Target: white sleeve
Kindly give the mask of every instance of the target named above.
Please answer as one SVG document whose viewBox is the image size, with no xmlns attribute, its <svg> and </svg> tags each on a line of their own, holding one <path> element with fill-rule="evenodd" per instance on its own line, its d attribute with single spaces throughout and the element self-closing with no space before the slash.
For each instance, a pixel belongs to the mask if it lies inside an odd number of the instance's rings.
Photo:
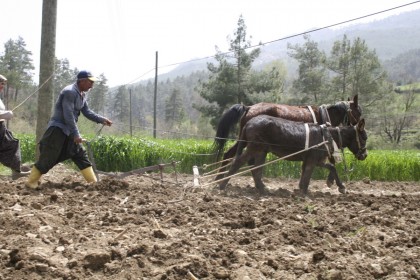
<svg viewBox="0 0 420 280">
<path fill-rule="evenodd" d="M 0 111 L 0 119 L 2 119 L 9 120 L 13 118 L 13 112 L 11 111 Z"/>
</svg>

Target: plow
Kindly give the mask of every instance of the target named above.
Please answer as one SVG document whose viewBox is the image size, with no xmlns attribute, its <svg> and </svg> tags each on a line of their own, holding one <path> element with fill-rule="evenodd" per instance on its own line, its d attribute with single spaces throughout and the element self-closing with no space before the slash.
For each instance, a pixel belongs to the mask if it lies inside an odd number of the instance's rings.
<svg viewBox="0 0 420 280">
<path fill-rule="evenodd" d="M 199 169 L 197 166 L 193 166 L 193 170 L 194 180 L 193 185 L 196 187 L 200 187 L 205 188 L 211 185 L 217 184 L 223 181 L 237 176 L 242 175 L 256 169 L 269 165 L 307 151 L 312 149 L 317 148 L 328 143 L 328 141 L 324 141 L 317 144 L 288 155 L 280 158 L 274 159 L 260 165 L 255 166 L 253 165 L 241 168 L 238 172 L 229 176 L 223 177 L 222 179 L 209 181 L 208 178 L 213 178 L 219 175 L 224 175 L 228 173 L 228 171 L 220 171 L 221 167 L 217 167 L 209 171 L 204 173 L 200 177 Z M 210 164 L 203 165 L 201 169 L 205 171 L 206 169 L 211 168 L 216 165 L 219 165 L 225 162 L 229 162 L 223 167 L 227 167 L 231 165 L 234 159 L 235 158 L 231 158 Z"/>
</svg>

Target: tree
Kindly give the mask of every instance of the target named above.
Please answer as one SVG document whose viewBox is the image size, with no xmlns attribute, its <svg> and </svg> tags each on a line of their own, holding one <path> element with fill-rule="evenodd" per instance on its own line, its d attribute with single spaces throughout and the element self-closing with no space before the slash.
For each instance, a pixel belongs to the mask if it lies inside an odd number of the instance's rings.
<svg viewBox="0 0 420 280">
<path fill-rule="evenodd" d="M 384 62 L 383 65 L 387 72 L 389 79 L 395 83 L 399 85 L 403 85 L 408 84 L 419 81 L 420 73 L 420 49 L 417 48 L 406 52 L 401 54 L 390 60 Z"/>
<path fill-rule="evenodd" d="M 33 65 L 32 57 L 32 52 L 26 50 L 26 44 L 23 38 L 19 37 L 16 41 L 11 39 L 6 42 L 4 46 L 5 50 L 4 55 L 0 57 L 0 68 L 3 74 L 8 78 L 8 82 L 5 95 L 6 103 L 7 105 L 9 98 L 9 90 L 11 87 L 15 90 L 12 94 L 13 98 L 16 102 L 18 94 L 20 90 L 29 86 L 32 85 L 32 79 L 33 73 L 31 72 L 35 69 Z"/>
<path fill-rule="evenodd" d="M 263 102 L 280 103 L 285 90 L 287 71 L 284 63 L 279 60 L 275 60 L 265 65 L 262 71 L 252 71 L 250 77 L 250 84 L 252 84 L 254 89 L 250 96 L 250 98 L 253 104 Z"/>
<path fill-rule="evenodd" d="M 409 127 L 415 122 L 415 117 L 416 109 L 414 105 L 415 104 L 416 96 L 415 91 L 412 89 L 405 92 L 407 93 L 399 94 L 395 93 L 388 97 L 388 101 L 387 112 L 383 116 L 383 132 L 387 140 L 392 143 L 397 144 L 401 142 L 404 129 Z"/>
<path fill-rule="evenodd" d="M 88 95 L 89 101 L 89 107 L 94 111 L 103 115 L 105 115 L 105 103 L 106 95 L 109 89 L 110 88 L 106 85 L 107 81 L 107 80 L 104 74 L 103 73 L 98 77 L 98 81 L 96 81 L 94 86 L 90 91 Z"/>
<path fill-rule="evenodd" d="M 175 124 L 180 124 L 184 118 L 185 116 L 185 112 L 183 108 L 183 104 L 181 96 L 180 90 L 176 88 L 172 92 L 168 99 L 166 100 L 165 105 L 165 121 L 167 125 L 168 128 L 172 128 Z"/>
<path fill-rule="evenodd" d="M 295 59 L 299 62 L 298 73 L 298 79 L 294 81 L 293 85 L 298 95 L 302 96 L 299 101 L 297 97 L 299 103 L 319 103 L 325 98 L 322 93 L 325 93 L 326 77 L 326 69 L 325 64 L 326 54 L 318 49 L 318 44 L 310 39 L 309 35 L 305 34 L 304 36 L 305 42 L 303 46 L 287 44 L 287 48 L 290 50 L 288 55 Z"/>
<path fill-rule="evenodd" d="M 113 112 L 114 117 L 118 120 L 124 123 L 128 121 L 129 115 L 129 111 L 128 109 L 130 105 L 129 103 L 128 92 L 126 86 L 119 86 L 117 92 L 114 97 L 113 108 L 114 108 Z"/>
<path fill-rule="evenodd" d="M 359 94 L 359 100 L 361 100 L 365 108 L 367 108 L 381 100 L 391 93 L 391 88 L 386 86 L 386 84 L 390 84 L 386 81 L 386 73 L 383 69 L 375 52 L 376 51 L 369 50 L 364 40 L 356 38 L 353 42 L 350 52 L 350 62 L 351 68 L 350 79 L 352 80 L 351 89 L 351 95 Z"/>
<path fill-rule="evenodd" d="M 346 35 L 345 34 L 342 41 L 335 41 L 332 48 L 330 56 L 327 60 L 327 66 L 330 71 L 336 74 L 332 78 L 330 85 L 331 85 L 330 98 L 329 102 L 340 100 L 345 100 L 349 94 L 351 90 L 351 80 L 350 76 L 351 68 L 350 62 L 351 58 L 351 44 Z"/>
<path fill-rule="evenodd" d="M 71 69 L 70 66 L 68 59 L 59 59 L 55 58 L 54 84 L 53 101 L 57 100 L 58 95 L 59 95 L 61 90 L 66 86 L 74 82 L 75 82 L 75 78 L 79 70 L 75 69 Z"/>
<path fill-rule="evenodd" d="M 222 53 L 216 46 L 216 53 L 215 58 L 219 64 L 208 63 L 207 67 L 210 73 L 209 81 L 201 83 L 200 95 L 209 103 L 205 105 L 195 105 L 195 107 L 205 115 L 211 118 L 211 123 L 214 128 L 217 124 L 218 119 L 226 108 L 235 103 L 252 103 L 248 95 L 253 91 L 253 87 L 249 82 L 251 67 L 254 60 L 260 55 L 260 48 L 253 49 L 249 54 L 246 50 L 251 47 L 251 43 L 247 39 L 246 26 L 242 14 L 238 21 L 237 29 L 234 33 L 234 38 L 229 39 L 230 44 L 229 53 Z"/>
</svg>

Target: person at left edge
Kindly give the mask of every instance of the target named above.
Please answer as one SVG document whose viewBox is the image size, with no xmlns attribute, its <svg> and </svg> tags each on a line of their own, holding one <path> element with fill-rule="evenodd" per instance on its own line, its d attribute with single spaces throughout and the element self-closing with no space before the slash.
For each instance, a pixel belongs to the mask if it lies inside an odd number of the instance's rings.
<svg viewBox="0 0 420 280">
<path fill-rule="evenodd" d="M 9 110 L 6 110 L 5 105 L 0 98 L 0 163 L 1 163 L 12 170 L 12 179 L 15 180 L 21 177 L 28 176 L 30 172 L 22 170 L 21 161 L 21 152 L 19 142 L 19 140 L 14 137 L 11 131 L 8 130 L 4 122 L 13 118 L 13 112 Z M 7 82 L 7 78 L 0 74 L 0 92 L 2 91 Z"/>
<path fill-rule="evenodd" d="M 78 73 L 76 82 L 65 87 L 61 92 L 56 102 L 53 114 L 47 126 L 47 128 L 39 143 L 39 147 L 40 153 L 39 158 L 33 166 L 25 186 L 31 188 L 37 188 L 42 174 L 45 174 L 58 163 L 68 159 L 72 160 L 80 170 L 83 176 L 88 183 L 96 182 L 97 179 L 93 171 L 92 165 L 88 158 L 87 152 L 82 145 L 83 140 L 79 132 L 77 124 L 80 112 L 88 119 L 94 122 L 103 124 L 108 126 L 112 126 L 112 121 L 105 117 L 101 116 L 89 109 L 86 99 L 86 95 L 92 87 L 96 79 L 90 71 L 83 70 Z"/>
</svg>

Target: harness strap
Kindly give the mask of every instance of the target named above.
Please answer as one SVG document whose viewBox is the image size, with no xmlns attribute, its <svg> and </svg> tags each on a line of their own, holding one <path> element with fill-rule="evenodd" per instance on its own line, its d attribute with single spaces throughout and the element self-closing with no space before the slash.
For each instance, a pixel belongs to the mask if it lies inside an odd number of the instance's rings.
<svg viewBox="0 0 420 280">
<path fill-rule="evenodd" d="M 325 124 L 321 124 L 323 125 L 320 125 L 322 132 L 323 141 L 327 141 L 324 145 L 326 148 L 328 154 L 328 158 L 331 158 L 331 153 L 329 144 L 331 144 L 332 139 L 330 133 L 329 133 L 326 125 Z M 327 136 L 327 139 L 324 137 Z"/>
<path fill-rule="evenodd" d="M 321 121 L 324 123 L 330 123 L 331 125 L 331 122 L 329 114 L 327 109 L 325 105 L 322 105 L 318 108 L 320 108 L 321 115 L 323 120 Z"/>
<path fill-rule="evenodd" d="M 339 143 L 339 147 L 342 151 L 343 150 L 342 143 L 342 139 L 340 131 L 340 127 L 336 127 L 337 132 L 338 132 Z"/>
<path fill-rule="evenodd" d="M 309 104 L 308 106 L 307 106 L 312 116 L 313 120 L 313 121 L 316 125 L 318 123 L 316 119 L 316 117 L 312 108 Z"/>
<path fill-rule="evenodd" d="M 303 124 L 305 125 L 306 136 L 305 141 L 305 150 L 308 149 L 309 145 L 309 127 L 308 123 Z"/>
<path fill-rule="evenodd" d="M 358 130 L 357 125 L 353 126 L 354 130 L 355 128 L 356 135 L 356 139 L 358 146 L 359 150 L 361 150 L 361 145 L 360 143 Z"/>
</svg>

